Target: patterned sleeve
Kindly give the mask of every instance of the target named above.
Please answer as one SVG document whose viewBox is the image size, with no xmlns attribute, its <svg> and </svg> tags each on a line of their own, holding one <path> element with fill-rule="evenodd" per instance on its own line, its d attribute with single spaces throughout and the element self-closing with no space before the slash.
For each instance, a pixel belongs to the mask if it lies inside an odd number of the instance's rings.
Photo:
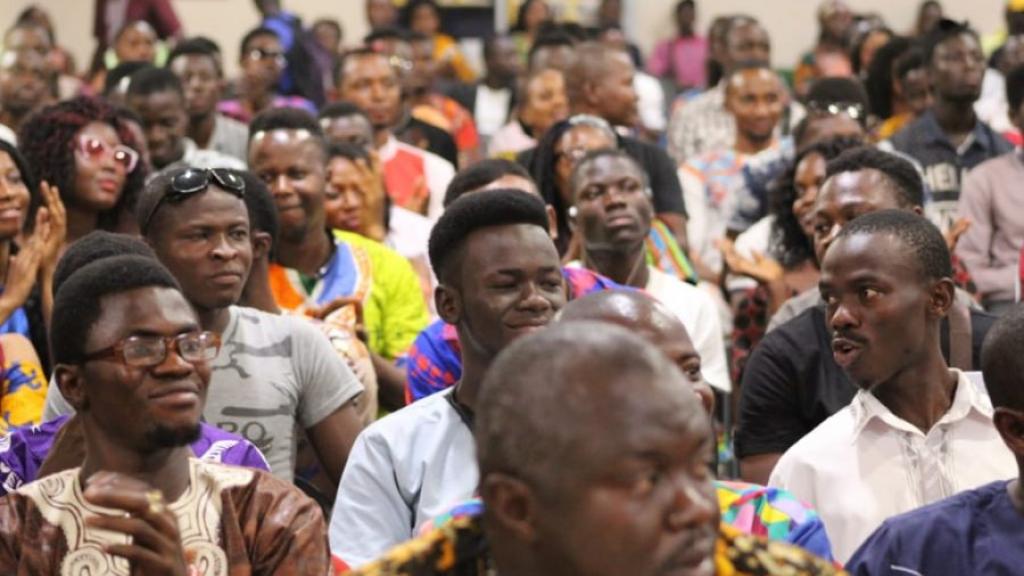
<svg viewBox="0 0 1024 576">
<path fill-rule="evenodd" d="M 444 337 L 447 326 L 440 320 L 429 326 L 418 335 L 405 358 L 405 364 L 407 368 L 406 395 L 406 403 L 411 403 L 452 386 L 456 383 L 461 376 L 462 369 L 459 351 L 455 344 Z"/>
<path fill-rule="evenodd" d="M 13 427 L 40 423 L 47 393 L 47 384 L 42 369 L 38 364 L 14 360 L 5 363 L 4 368 L 2 398 L 0 402 L 0 411 L 2 415 L 1 432 Z"/>
</svg>

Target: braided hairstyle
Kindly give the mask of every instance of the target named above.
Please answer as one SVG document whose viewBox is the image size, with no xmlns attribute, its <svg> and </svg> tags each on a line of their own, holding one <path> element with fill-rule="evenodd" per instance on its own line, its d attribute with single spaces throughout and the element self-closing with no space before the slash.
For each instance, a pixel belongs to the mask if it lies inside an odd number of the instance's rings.
<svg viewBox="0 0 1024 576">
<path fill-rule="evenodd" d="M 75 178 L 76 172 L 75 149 L 75 136 L 87 125 L 94 122 L 106 123 L 115 129 L 121 142 L 138 151 L 139 147 L 132 134 L 118 117 L 114 109 L 102 100 L 89 97 L 77 97 L 47 107 L 30 117 L 22 126 L 18 136 L 19 148 L 32 170 L 35 181 L 45 181 L 59 188 L 62 200 L 67 203 L 75 197 Z M 99 214 L 98 229 L 113 230 L 117 227 L 120 217 L 134 205 L 133 191 L 141 190 L 146 175 L 147 169 L 141 161 L 131 173 L 126 174 L 125 184 L 116 205 L 109 210 Z"/>
</svg>

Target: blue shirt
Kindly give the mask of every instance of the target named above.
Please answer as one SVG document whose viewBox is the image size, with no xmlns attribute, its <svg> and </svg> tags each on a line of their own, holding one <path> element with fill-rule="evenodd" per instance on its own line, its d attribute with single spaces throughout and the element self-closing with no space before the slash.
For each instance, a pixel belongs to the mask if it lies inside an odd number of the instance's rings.
<svg viewBox="0 0 1024 576">
<path fill-rule="evenodd" d="M 1024 563 L 1024 516 L 1015 509 L 1007 492 L 1007 481 L 998 481 L 887 520 L 855 553 L 846 567 L 851 576 L 925 576 L 1012 575 L 1021 574 Z"/>
</svg>

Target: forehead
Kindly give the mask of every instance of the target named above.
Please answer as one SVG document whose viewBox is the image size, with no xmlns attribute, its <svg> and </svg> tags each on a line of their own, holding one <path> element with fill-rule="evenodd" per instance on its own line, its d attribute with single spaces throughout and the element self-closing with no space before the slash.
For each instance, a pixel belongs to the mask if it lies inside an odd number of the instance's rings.
<svg viewBox="0 0 1024 576">
<path fill-rule="evenodd" d="M 862 232 L 838 238 L 828 250 L 822 264 L 823 281 L 835 281 L 841 278 L 848 278 L 855 281 L 858 277 L 868 275 L 898 277 L 904 281 L 919 280 L 921 276 L 921 268 L 914 253 L 913 249 L 893 234 L 881 232 Z"/>
<path fill-rule="evenodd" d="M 941 51 L 970 50 L 980 51 L 981 47 L 977 38 L 972 34 L 967 31 L 947 38 L 935 46 L 935 52 Z"/>
<path fill-rule="evenodd" d="M 135 94 L 127 96 L 132 108 L 144 116 L 165 115 L 174 113 L 184 105 L 184 100 L 181 94 L 172 89 L 168 89 L 146 94 Z"/>
<path fill-rule="evenodd" d="M 306 130 L 276 129 L 267 131 L 260 131 L 253 135 L 250 142 L 250 166 L 255 170 L 265 169 L 270 167 L 322 165 L 322 157 L 318 156 L 319 148 L 315 140 L 315 136 Z"/>
<path fill-rule="evenodd" d="M 560 269 L 559 257 L 547 230 L 539 226 L 531 224 L 512 224 L 478 229 L 467 236 L 464 242 L 465 247 L 463 273 L 482 276 L 494 270 L 530 270 L 542 268 Z"/>
<path fill-rule="evenodd" d="M 865 169 L 853 172 L 844 172 L 834 175 L 826 180 L 817 199 L 816 206 L 820 210 L 839 207 L 845 204 L 870 203 L 879 207 L 898 207 L 897 194 L 888 178 L 878 171 L 871 169 Z"/>
<path fill-rule="evenodd" d="M 564 147 L 569 146 L 592 145 L 596 148 L 605 147 L 610 147 L 615 143 L 610 134 L 606 131 L 598 127 L 585 124 L 570 127 L 559 139 L 558 144 Z"/>
<path fill-rule="evenodd" d="M 559 71 L 552 69 L 548 69 L 532 76 L 527 83 L 527 91 L 531 96 L 535 96 L 542 90 L 564 86 L 564 79 L 562 75 Z"/>
<path fill-rule="evenodd" d="M 180 201 L 165 201 L 156 217 L 171 229 L 179 229 L 198 224 L 232 224 L 239 223 L 248 224 L 249 220 L 247 207 L 243 199 L 223 189 L 215 184 L 211 184 L 206 191 L 195 194 Z M 168 215 L 173 215 L 173 218 L 167 218 Z"/>
<path fill-rule="evenodd" d="M 747 69 L 732 75 L 728 87 L 733 91 L 738 91 L 747 92 L 757 90 L 781 90 L 781 83 L 777 75 L 769 69 L 763 68 Z"/>
<path fill-rule="evenodd" d="M 121 36 L 121 40 L 131 39 L 132 40 L 146 39 L 151 40 L 155 40 L 155 34 L 151 27 L 143 23 L 135 23 L 125 30 Z"/>
<path fill-rule="evenodd" d="M 171 69 L 176 73 L 180 74 L 186 71 L 204 70 L 208 70 L 216 73 L 218 69 L 215 57 L 208 54 L 185 54 L 175 58 L 171 65 Z"/>
<path fill-rule="evenodd" d="M 45 70 L 46 64 L 44 57 L 37 52 L 28 50 L 11 50 L 3 53 L 0 57 L 0 71 L 14 69 L 38 71 Z"/>
<path fill-rule="evenodd" d="M 588 163 L 580 169 L 580 182 L 585 185 L 589 183 L 614 181 L 626 178 L 642 180 L 644 175 L 635 163 L 625 158 L 613 156 L 599 158 Z"/>
<path fill-rule="evenodd" d="M 759 24 L 755 22 L 743 22 L 732 27 L 729 31 L 726 39 L 729 44 L 735 44 L 759 42 L 767 42 L 769 38 L 767 31 Z"/>
<path fill-rule="evenodd" d="M 138 333 L 165 333 L 169 335 L 197 325 L 195 312 L 181 293 L 175 289 L 163 287 L 144 287 L 104 296 L 100 300 L 100 314 L 96 322 L 89 331 L 88 339 L 100 345 L 109 345 L 121 338 Z"/>
<path fill-rule="evenodd" d="M 816 152 L 812 152 L 804 156 L 796 166 L 796 176 L 798 179 L 802 176 L 807 176 L 809 171 L 816 178 L 819 174 L 824 175 L 827 165 L 824 156 Z"/>
<path fill-rule="evenodd" d="M 120 139 L 117 132 L 114 127 L 106 123 L 100 122 L 91 122 L 85 126 L 79 131 L 78 136 L 86 136 L 100 139 L 108 143 L 120 144 Z"/>
<path fill-rule="evenodd" d="M 30 48 L 49 45 L 49 39 L 47 34 L 42 28 L 35 26 L 26 26 L 12 29 L 7 34 L 5 38 L 5 45 L 9 48 L 15 49 Z"/>
<path fill-rule="evenodd" d="M 354 55 L 346 58 L 343 71 L 343 82 L 358 78 L 397 77 L 397 73 L 389 63 L 386 55 L 377 53 L 372 54 L 364 54 Z"/>
<path fill-rule="evenodd" d="M 355 174 L 355 165 L 354 161 L 347 157 L 338 155 L 329 159 L 328 164 L 328 169 L 333 176 L 343 176 L 351 174 Z"/>
<path fill-rule="evenodd" d="M 249 39 L 249 40 L 245 47 L 246 50 L 251 50 L 257 48 L 269 49 L 280 48 L 280 41 L 276 35 L 272 34 L 261 34 Z"/>
</svg>

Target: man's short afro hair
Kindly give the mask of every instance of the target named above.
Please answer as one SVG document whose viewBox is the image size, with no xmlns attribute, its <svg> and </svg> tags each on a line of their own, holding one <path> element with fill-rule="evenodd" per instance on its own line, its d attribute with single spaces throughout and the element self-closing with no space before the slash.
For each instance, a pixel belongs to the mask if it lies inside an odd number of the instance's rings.
<svg viewBox="0 0 1024 576">
<path fill-rule="evenodd" d="M 922 277 L 932 281 L 953 277 L 950 251 L 944 237 L 937 227 L 924 217 L 908 210 L 892 209 L 869 213 L 856 218 L 841 230 L 835 242 L 860 234 L 876 235 L 888 235 L 896 238 L 913 252 L 913 259 L 918 265 Z"/>
<path fill-rule="evenodd" d="M 871 146 L 866 145 L 847 150 L 827 163 L 826 177 L 830 178 L 837 174 L 865 170 L 875 170 L 882 173 L 892 185 L 897 195 L 896 200 L 901 207 L 908 208 L 923 206 L 924 200 L 924 185 L 921 175 L 911 162 L 900 156 Z"/>
<path fill-rule="evenodd" d="M 86 354 L 85 346 L 91 329 L 100 320 L 103 297 L 142 288 L 155 287 L 168 288 L 180 291 L 180 287 L 173 275 L 153 257 L 134 255 L 123 255 L 96 260 L 70 274 L 56 294 L 49 333 L 51 354 L 54 364 L 74 365 L 83 362 Z"/>
<path fill-rule="evenodd" d="M 521 224 L 539 226 L 547 235 L 548 231 L 548 217 L 544 203 L 538 196 L 517 189 L 494 189 L 463 196 L 449 206 L 435 225 L 431 233 L 428 247 L 431 264 L 437 276 L 443 280 L 451 277 L 451 265 L 459 259 L 458 255 L 465 239 L 472 233 L 482 228 Z"/>
<path fill-rule="evenodd" d="M 96 261 L 112 257 L 127 255 L 133 255 L 157 259 L 155 254 L 151 247 L 138 237 L 100 230 L 96 230 L 84 236 L 70 245 L 61 257 L 56 266 L 52 283 L 52 291 L 56 295 L 59 289 L 74 272 Z"/>
</svg>

